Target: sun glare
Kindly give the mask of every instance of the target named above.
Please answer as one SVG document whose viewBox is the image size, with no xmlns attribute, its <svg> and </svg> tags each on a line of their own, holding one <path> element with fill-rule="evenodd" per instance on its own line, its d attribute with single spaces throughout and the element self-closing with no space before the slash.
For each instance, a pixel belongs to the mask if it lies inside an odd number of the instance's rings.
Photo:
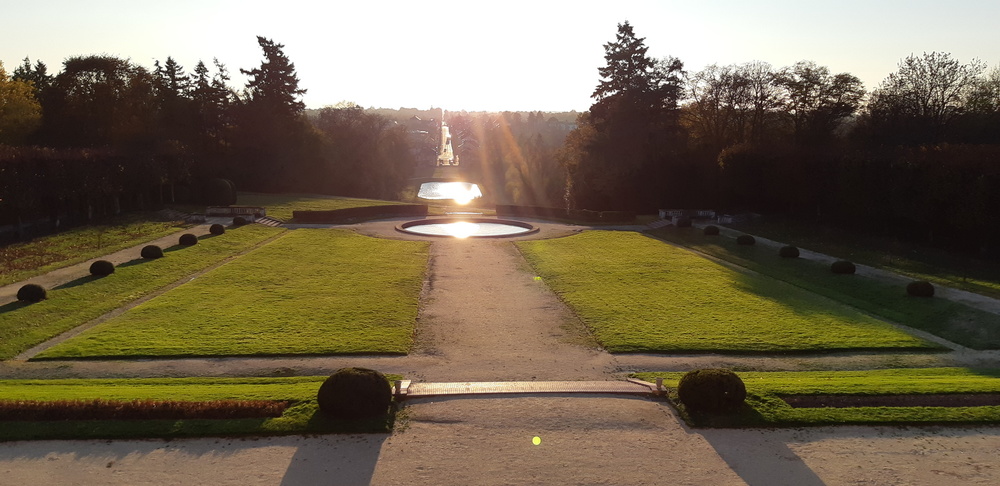
<svg viewBox="0 0 1000 486">
<path fill-rule="evenodd" d="M 429 182 L 421 185 L 418 195 L 419 198 L 434 200 L 453 200 L 456 204 L 465 205 L 469 203 L 473 200 L 482 197 L 483 195 L 477 184 L 465 182 Z"/>
<path fill-rule="evenodd" d="M 475 223 L 459 221 L 461 222 L 448 223 L 439 226 L 448 234 L 456 238 L 465 239 L 477 233 L 479 228 L 479 225 Z"/>
</svg>

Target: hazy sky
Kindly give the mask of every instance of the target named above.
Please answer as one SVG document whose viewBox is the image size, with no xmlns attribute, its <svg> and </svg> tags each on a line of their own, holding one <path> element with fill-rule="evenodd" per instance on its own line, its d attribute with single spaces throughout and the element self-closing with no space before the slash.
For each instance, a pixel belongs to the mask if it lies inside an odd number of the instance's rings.
<svg viewBox="0 0 1000 486">
<path fill-rule="evenodd" d="M 603 65 L 603 44 L 614 39 L 618 23 L 629 20 L 654 57 L 677 56 L 691 72 L 709 65 L 764 61 L 780 68 L 804 59 L 859 76 L 870 89 L 896 69 L 899 60 L 914 52 L 944 51 L 965 63 L 977 57 L 993 68 L 1000 65 L 1000 0 L 733 0 L 473 1 L 321 1 L 125 0 L 0 0 L 0 57 L 9 72 L 26 56 L 46 63 L 52 73 L 60 71 L 62 60 L 74 55 L 109 54 L 129 59 L 147 68 L 170 55 L 190 72 L 200 58 L 210 65 L 213 56 L 228 66 L 237 88 L 245 82 L 238 69 L 258 67 L 262 58 L 255 36 L 262 35 L 285 45 L 285 52 L 295 64 L 310 109 L 349 100 L 365 107 L 442 107 L 449 110 L 587 110 L 598 79 L 597 68 Z"/>
</svg>

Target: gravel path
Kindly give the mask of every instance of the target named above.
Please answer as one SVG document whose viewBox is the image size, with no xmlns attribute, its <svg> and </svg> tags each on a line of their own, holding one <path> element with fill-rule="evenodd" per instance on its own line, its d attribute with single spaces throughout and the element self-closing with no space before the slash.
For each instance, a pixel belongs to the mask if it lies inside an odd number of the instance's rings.
<svg viewBox="0 0 1000 486">
<path fill-rule="evenodd" d="M 407 401 L 400 429 L 390 435 L 124 441 L 49 441 L 0 444 L 0 471 L 4 484 L 387 484 L 669 484 L 756 485 L 995 484 L 1000 482 L 1000 428 L 880 427 L 835 427 L 771 430 L 691 430 L 681 423 L 669 405 L 652 399 L 580 395 L 420 399 Z M 776 369 L 927 366 L 997 358 L 981 354 L 846 355 L 762 357 L 610 355 L 593 348 L 581 323 L 542 282 L 536 280 L 510 240 L 435 240 L 431 248 L 430 272 L 422 302 L 415 352 L 405 357 L 379 357 L 161 360 L 124 362 L 0 363 L 0 376 L 34 377 L 77 376 L 264 376 L 325 373 L 343 366 L 366 366 L 424 381 L 614 379 L 627 369 L 688 369 L 718 364 Z M 394 238 L 391 221 L 359 227 L 361 233 Z M 544 229 L 536 237 L 563 236 L 581 229 L 561 225 Z"/>
</svg>

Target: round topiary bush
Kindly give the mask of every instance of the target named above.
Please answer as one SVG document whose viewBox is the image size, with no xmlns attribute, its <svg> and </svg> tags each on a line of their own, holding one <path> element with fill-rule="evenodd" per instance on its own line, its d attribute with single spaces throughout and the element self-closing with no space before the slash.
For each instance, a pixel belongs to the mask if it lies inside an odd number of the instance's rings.
<svg viewBox="0 0 1000 486">
<path fill-rule="evenodd" d="M 331 375 L 321 386 L 318 392 L 317 399 L 321 412 L 328 417 L 339 419 L 356 419 L 376 417 L 386 414 L 392 398 L 391 388 L 385 376 L 380 372 L 374 370 L 362 368 L 343 368 Z"/>
<path fill-rule="evenodd" d="M 755 238 L 750 235 L 744 234 L 737 237 L 736 240 L 737 244 L 745 246 L 751 246 L 755 245 Z"/>
<path fill-rule="evenodd" d="M 856 274 L 856 266 L 852 262 L 845 260 L 839 260 L 831 263 L 831 271 L 835 274 Z"/>
<path fill-rule="evenodd" d="M 702 412 L 724 412 L 736 409 L 743 403 L 746 397 L 746 389 L 744 383 L 734 372 L 724 369 L 701 369 L 689 372 L 682 377 L 678 386 L 678 393 L 680 400 L 689 411 Z"/>
<path fill-rule="evenodd" d="M 909 296 L 924 297 L 933 297 L 935 291 L 934 287 L 930 282 L 924 281 L 913 281 L 907 285 L 907 292 Z"/>
<path fill-rule="evenodd" d="M 39 302 L 47 298 L 47 292 L 44 287 L 37 284 L 25 284 L 17 291 L 17 300 L 32 303 Z"/>
<path fill-rule="evenodd" d="M 692 223 L 690 218 L 683 217 L 678 219 L 676 223 L 675 223 L 677 227 L 681 228 L 684 227 L 691 227 Z"/>
<path fill-rule="evenodd" d="M 238 217 L 234 217 L 232 225 L 235 227 L 239 227 L 248 224 L 248 223 L 247 219 L 241 216 L 236 216 Z"/>
<path fill-rule="evenodd" d="M 717 226 L 711 225 L 709 225 L 703 228 L 704 235 L 713 236 L 718 235 L 720 234 L 720 230 Z"/>
<path fill-rule="evenodd" d="M 209 230 L 212 235 L 220 235 L 225 233 L 225 227 L 221 224 L 212 224 Z"/>
<path fill-rule="evenodd" d="M 164 256 L 162 249 L 156 245 L 148 245 L 143 247 L 140 254 L 142 258 L 147 259 L 155 259 L 160 258 Z"/>
<path fill-rule="evenodd" d="M 800 254 L 799 249 L 796 247 L 791 245 L 787 245 L 780 248 L 779 252 L 779 256 L 783 258 L 798 258 Z"/>
<path fill-rule="evenodd" d="M 198 243 L 198 238 L 194 234 L 186 233 L 181 235 L 179 239 L 179 244 L 185 246 L 192 246 Z"/>
<path fill-rule="evenodd" d="M 89 270 L 92 275 L 97 276 L 105 276 L 113 274 L 115 272 L 115 268 L 114 264 L 106 260 L 97 260 L 92 263 Z"/>
</svg>

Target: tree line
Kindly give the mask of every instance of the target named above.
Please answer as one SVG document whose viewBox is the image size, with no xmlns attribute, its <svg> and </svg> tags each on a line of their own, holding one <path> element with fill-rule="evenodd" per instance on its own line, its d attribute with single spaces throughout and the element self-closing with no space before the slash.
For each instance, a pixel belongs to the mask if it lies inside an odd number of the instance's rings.
<svg viewBox="0 0 1000 486">
<path fill-rule="evenodd" d="M 870 93 L 852 73 L 835 73 L 808 60 L 780 69 L 760 61 L 727 66 L 711 65 L 697 72 L 686 71 L 680 59 L 652 59 L 643 40 L 628 22 L 619 24 L 615 40 L 604 45 L 606 65 L 601 68 L 590 111 L 583 114 L 558 155 L 566 176 L 566 206 L 591 209 L 630 209 L 648 213 L 657 208 L 709 207 L 727 211 L 775 212 L 918 239 L 931 243 L 978 251 L 990 246 L 1000 234 L 992 226 L 1000 200 L 1000 68 L 989 71 L 978 59 L 963 64 L 946 53 L 935 52 L 910 55 Z"/>
<path fill-rule="evenodd" d="M 9 74 L 0 64 L 0 225 L 40 218 L 56 221 L 90 219 L 94 216 L 171 201 L 182 195 L 196 196 L 200 182 L 218 177 L 231 180 L 242 190 L 269 192 L 311 192 L 388 199 L 397 198 L 415 166 L 405 127 L 352 105 L 324 108 L 312 122 L 304 114 L 303 93 L 293 64 L 283 51 L 284 46 L 264 37 L 256 38 L 264 57 L 259 67 L 239 70 L 249 79 L 240 91 L 230 85 L 229 69 L 216 58 L 210 65 L 200 60 L 190 73 L 170 56 L 150 69 L 108 54 L 66 58 L 59 73 L 51 75 L 45 63 L 26 59 Z"/>
</svg>

